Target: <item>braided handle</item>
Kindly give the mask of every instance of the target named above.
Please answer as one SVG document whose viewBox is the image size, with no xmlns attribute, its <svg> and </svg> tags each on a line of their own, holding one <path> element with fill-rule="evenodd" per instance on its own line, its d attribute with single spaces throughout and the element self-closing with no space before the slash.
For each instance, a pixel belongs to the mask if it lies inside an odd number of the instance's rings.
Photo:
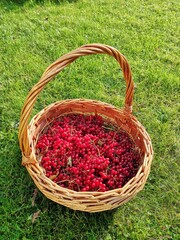
<svg viewBox="0 0 180 240">
<path fill-rule="evenodd" d="M 84 56 L 94 54 L 107 54 L 114 57 L 119 63 L 123 73 L 126 83 L 125 106 L 125 111 L 132 112 L 132 104 L 134 89 L 134 85 L 131 72 L 130 67 L 126 59 L 119 51 L 114 48 L 107 45 L 99 44 L 88 44 L 90 45 L 85 45 L 61 57 L 48 67 L 37 84 L 32 88 L 27 97 L 24 104 L 21 114 L 20 118 L 19 135 L 19 141 L 21 150 L 24 156 L 28 157 L 30 154 L 30 150 L 29 141 L 27 135 L 27 130 L 29 118 L 34 105 L 37 98 L 40 93 L 49 81 L 54 77 L 62 70 L 71 63 L 81 56 Z"/>
</svg>

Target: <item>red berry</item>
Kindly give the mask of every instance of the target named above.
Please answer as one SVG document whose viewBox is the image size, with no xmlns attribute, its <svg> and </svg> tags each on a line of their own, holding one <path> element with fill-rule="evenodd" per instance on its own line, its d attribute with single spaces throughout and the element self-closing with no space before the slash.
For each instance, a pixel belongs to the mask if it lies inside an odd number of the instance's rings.
<svg viewBox="0 0 180 240">
<path fill-rule="evenodd" d="M 140 163 L 140 154 L 128 134 L 111 123 L 105 120 L 101 116 L 95 115 L 68 114 L 68 115 L 57 118 L 44 131 L 40 136 L 36 146 L 38 156 L 42 156 L 40 162 L 46 173 L 46 176 L 50 178 L 62 187 L 68 188 L 77 191 L 107 191 L 113 189 L 122 187 L 137 173 Z"/>
</svg>

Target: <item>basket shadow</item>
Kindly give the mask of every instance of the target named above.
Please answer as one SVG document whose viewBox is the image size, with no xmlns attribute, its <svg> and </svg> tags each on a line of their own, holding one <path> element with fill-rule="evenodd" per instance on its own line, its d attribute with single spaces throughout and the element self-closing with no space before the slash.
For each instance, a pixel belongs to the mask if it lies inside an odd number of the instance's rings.
<svg viewBox="0 0 180 240">
<path fill-rule="evenodd" d="M 104 239 L 107 233 L 108 227 L 112 224 L 117 208 L 109 211 L 98 212 L 96 213 L 92 213 L 77 211 L 68 208 L 58 204 L 48 199 L 39 191 L 36 202 L 37 205 L 41 206 L 42 215 L 41 217 L 41 221 L 47 221 L 47 215 L 50 216 L 51 222 L 51 227 L 53 230 L 53 235 L 54 239 L 61 235 L 62 228 L 66 229 L 63 234 L 64 234 L 64 239 L 69 239 L 73 240 L 82 239 Z M 47 229 L 47 233 L 43 233 L 49 235 L 49 229 Z"/>
</svg>

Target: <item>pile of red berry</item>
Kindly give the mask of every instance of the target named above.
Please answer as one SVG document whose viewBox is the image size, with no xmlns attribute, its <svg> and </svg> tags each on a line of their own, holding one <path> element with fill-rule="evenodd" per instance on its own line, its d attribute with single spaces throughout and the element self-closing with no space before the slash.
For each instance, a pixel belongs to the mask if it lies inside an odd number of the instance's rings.
<svg viewBox="0 0 180 240">
<path fill-rule="evenodd" d="M 36 146 L 37 154 L 41 165 L 45 170 L 46 176 L 61 186 L 70 189 L 77 191 L 99 191 L 101 192 L 123 187 L 130 179 L 136 175 L 140 164 L 140 155 L 139 151 L 127 133 L 98 115 L 69 114 L 54 120 L 43 132 L 40 136 Z"/>
</svg>

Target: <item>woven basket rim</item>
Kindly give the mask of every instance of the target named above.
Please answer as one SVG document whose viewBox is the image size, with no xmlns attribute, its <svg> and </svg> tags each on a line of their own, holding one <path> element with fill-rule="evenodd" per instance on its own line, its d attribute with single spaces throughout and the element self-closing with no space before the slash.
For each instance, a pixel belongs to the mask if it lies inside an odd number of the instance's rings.
<svg viewBox="0 0 180 240">
<path fill-rule="evenodd" d="M 129 112 L 127 112 L 125 108 L 119 108 L 114 106 L 114 105 L 97 100 L 88 99 L 84 98 L 78 98 L 76 99 L 68 99 L 57 101 L 53 103 L 50 104 L 44 108 L 35 115 L 33 117 L 30 122 L 28 126 L 28 130 L 30 128 L 33 123 L 34 119 L 36 119 L 39 115 L 41 119 L 41 115 L 45 110 L 49 111 L 51 108 L 55 107 L 60 104 L 66 103 L 68 104 L 72 102 L 76 102 L 76 101 L 81 103 L 85 102 L 101 104 L 105 105 L 107 107 L 113 108 L 114 110 L 126 112 L 124 113 L 134 118 L 138 124 L 141 124 L 136 117 Z M 85 196 L 90 194 L 94 194 L 96 193 L 104 195 L 104 192 L 96 191 L 87 191 L 85 192 L 81 191 L 77 191 L 70 189 L 62 187 L 46 176 L 44 172 L 43 171 L 43 167 L 41 167 L 40 163 L 37 158 L 35 152 L 32 151 L 32 155 L 33 153 L 35 160 L 36 158 L 36 164 L 42 169 L 42 173 L 43 177 L 54 185 L 56 186 L 57 190 L 66 190 L 70 193 L 83 196 L 82 195 L 82 194 Z M 143 176 L 142 173 L 140 174 L 144 160 L 145 155 L 142 160 L 142 164 L 140 165 L 138 170 L 135 176 L 130 179 L 123 187 L 114 189 L 112 190 L 105 191 L 105 193 L 116 193 L 114 192 L 121 191 L 118 194 L 125 191 L 130 182 L 133 182 L 136 178 L 137 174 Z M 44 128 L 48 127 L 53 120 L 60 117 L 64 115 L 73 114 L 75 112 L 73 112 L 68 113 L 64 113 L 61 115 L 54 118 L 49 122 L 48 121 L 46 127 Z M 149 138 L 150 138 L 148 134 L 143 125 L 141 125 L 141 126 L 146 133 Z M 87 115 L 95 114 L 97 113 L 92 112 L 88 112 Z M 85 114 L 83 113 L 79 111 L 80 112 L 76 112 L 75 113 L 80 114 Z M 29 163 L 28 165 L 27 163 L 26 167 L 30 167 Z M 42 133 L 43 129 L 42 130 L 39 134 L 39 135 Z M 105 115 L 101 115 L 101 116 L 106 117 Z M 28 133 L 28 137 L 30 138 L 29 135 Z"/>
</svg>

